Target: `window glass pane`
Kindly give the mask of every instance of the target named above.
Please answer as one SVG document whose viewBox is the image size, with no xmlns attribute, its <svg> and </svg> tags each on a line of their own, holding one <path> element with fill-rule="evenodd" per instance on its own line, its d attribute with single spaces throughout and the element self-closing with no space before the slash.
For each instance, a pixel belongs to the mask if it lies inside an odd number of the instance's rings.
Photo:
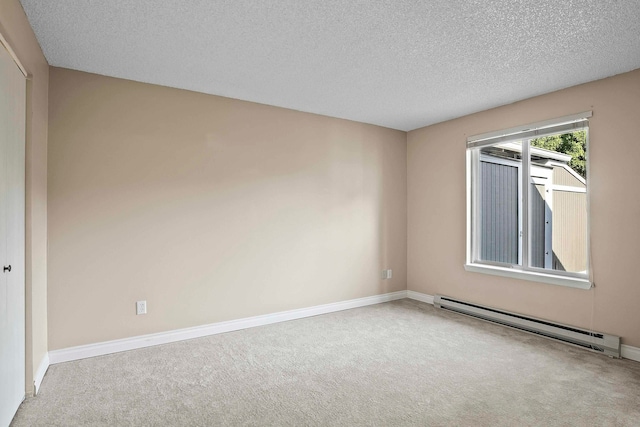
<svg viewBox="0 0 640 427">
<path fill-rule="evenodd" d="M 554 135 L 530 140 L 530 171 L 529 196 L 530 214 L 529 219 L 530 265 L 534 267 L 577 273 L 587 273 L 587 244 L 586 143 L 586 130 L 571 133 Z"/>
<path fill-rule="evenodd" d="M 480 149 L 478 176 L 478 180 L 476 184 L 478 209 L 478 231 L 476 235 L 478 239 L 478 256 L 480 260 L 485 261 L 516 265 L 521 263 L 521 196 L 520 185 L 522 165 L 521 154 L 521 143 L 517 142 L 486 147 Z"/>
<path fill-rule="evenodd" d="M 532 267 L 545 268 L 545 260 L 546 254 L 545 245 L 546 219 L 548 214 L 547 211 L 548 206 L 545 202 L 545 186 L 541 183 L 536 183 L 533 178 L 530 187 L 530 217 L 531 229 L 530 227 L 531 250 L 530 254 Z"/>
</svg>

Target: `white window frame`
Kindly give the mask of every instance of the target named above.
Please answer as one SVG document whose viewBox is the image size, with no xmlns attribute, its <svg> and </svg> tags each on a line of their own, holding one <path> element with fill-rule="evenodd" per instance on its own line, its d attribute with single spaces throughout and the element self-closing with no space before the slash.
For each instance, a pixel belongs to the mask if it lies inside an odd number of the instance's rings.
<svg viewBox="0 0 640 427">
<path fill-rule="evenodd" d="M 535 178 L 531 176 L 530 140 L 539 137 L 587 129 L 587 166 L 589 161 L 588 148 L 589 140 L 588 119 L 593 113 L 589 111 L 573 115 L 495 132 L 472 136 L 467 139 L 467 245 L 465 270 L 475 272 L 583 289 L 590 289 L 593 285 L 590 258 L 590 231 L 589 192 L 587 187 L 587 273 L 566 272 L 533 267 L 529 267 L 529 213 L 530 209 L 528 197 L 521 197 L 519 204 L 522 208 L 520 218 L 521 242 L 522 254 L 519 258 L 519 265 L 510 265 L 479 261 L 478 239 L 472 234 L 478 229 L 475 221 L 479 220 L 478 210 L 478 191 L 474 191 L 474 182 L 478 182 L 478 168 L 481 156 L 479 148 L 509 142 L 522 141 L 522 160 L 520 169 L 528 176 L 520 179 L 520 185 L 530 186 Z M 520 195 L 530 195 L 530 188 L 521 188 Z M 591 168 L 587 168 L 587 175 Z"/>
</svg>

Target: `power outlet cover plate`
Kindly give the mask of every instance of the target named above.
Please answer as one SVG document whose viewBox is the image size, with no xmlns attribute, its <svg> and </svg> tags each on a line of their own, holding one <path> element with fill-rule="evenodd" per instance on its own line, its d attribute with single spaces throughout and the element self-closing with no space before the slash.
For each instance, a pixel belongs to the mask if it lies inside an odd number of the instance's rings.
<svg viewBox="0 0 640 427">
<path fill-rule="evenodd" d="M 137 301 L 136 304 L 136 314 L 139 315 L 146 314 L 147 312 L 147 305 L 146 301 Z"/>
</svg>

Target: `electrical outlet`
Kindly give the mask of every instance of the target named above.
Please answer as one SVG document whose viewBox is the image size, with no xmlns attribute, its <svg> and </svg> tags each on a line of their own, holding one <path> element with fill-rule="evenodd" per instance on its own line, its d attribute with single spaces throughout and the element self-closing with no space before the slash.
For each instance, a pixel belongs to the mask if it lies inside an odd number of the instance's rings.
<svg viewBox="0 0 640 427">
<path fill-rule="evenodd" d="M 144 301 L 137 301 L 136 304 L 136 314 L 138 315 L 147 314 L 147 304 L 146 300 L 142 300 Z"/>
</svg>

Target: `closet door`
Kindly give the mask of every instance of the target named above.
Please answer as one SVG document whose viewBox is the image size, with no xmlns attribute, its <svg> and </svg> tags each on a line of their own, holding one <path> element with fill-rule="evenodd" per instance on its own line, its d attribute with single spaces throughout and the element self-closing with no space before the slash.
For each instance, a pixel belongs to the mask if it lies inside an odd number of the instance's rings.
<svg viewBox="0 0 640 427">
<path fill-rule="evenodd" d="M 0 267 L 2 271 L 0 275 L 0 426 L 8 425 L 25 396 L 25 152 L 26 80 L 4 47 L 0 43 Z"/>
</svg>

